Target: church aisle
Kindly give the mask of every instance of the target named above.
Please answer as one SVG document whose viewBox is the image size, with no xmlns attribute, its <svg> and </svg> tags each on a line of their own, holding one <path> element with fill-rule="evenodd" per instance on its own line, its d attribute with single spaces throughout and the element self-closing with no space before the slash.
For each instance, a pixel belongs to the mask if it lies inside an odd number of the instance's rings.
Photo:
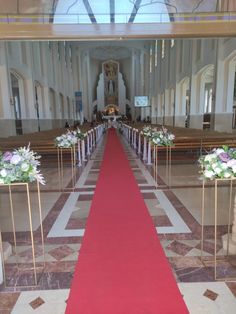
<svg viewBox="0 0 236 314">
<path fill-rule="evenodd" d="M 89 314 L 127 313 L 132 314 L 151 313 L 155 314 L 176 313 L 188 313 L 188 312 L 158 238 L 150 216 L 121 145 L 114 129 L 109 129 L 108 137 L 101 169 L 92 203 L 78 262 L 72 284 L 66 312 L 68 314 L 78 313 Z M 176 302 L 168 302 L 173 298 Z"/>
<path fill-rule="evenodd" d="M 162 246 L 169 261 L 181 292 L 191 314 L 224 314 L 233 313 L 236 306 L 236 282 L 214 282 L 213 275 L 213 264 L 206 267 L 200 262 L 199 237 L 199 222 L 190 215 L 192 206 L 190 206 L 192 198 L 196 193 L 197 188 L 178 181 L 178 189 L 168 189 L 163 184 L 156 190 L 153 185 L 153 179 L 148 168 L 139 158 L 127 142 L 121 137 L 122 143 L 134 175 L 159 236 Z M 104 141 L 102 141 L 93 153 L 91 157 L 81 172 L 74 193 L 61 193 L 55 190 L 57 186 L 55 174 L 57 170 L 51 167 L 45 169 L 48 173 L 47 185 L 42 193 L 42 197 L 49 201 L 52 193 L 56 193 L 57 198 L 53 202 L 43 223 L 46 235 L 46 268 L 38 286 L 31 291 L 19 288 L 7 289 L 1 287 L 0 298 L 0 313 L 26 314 L 40 313 L 45 314 L 49 313 L 64 314 L 69 293 L 69 289 L 76 264 L 83 236 L 76 235 L 84 231 L 103 157 Z M 29 248 L 26 241 L 20 247 L 22 254 L 22 262 L 27 266 Z M 210 237 L 206 243 L 204 255 L 212 258 L 213 243 Z M 188 180 L 189 164 L 178 165 L 178 171 Z M 181 189 L 185 190 L 185 199 L 189 199 L 189 204 L 184 205 L 176 192 Z M 231 271 L 230 267 L 224 262 L 220 268 L 221 272 Z M 24 242 L 27 238 L 27 224 L 21 232 Z M 0 214 L 0 224 L 7 215 L 4 210 Z M 55 230 L 54 237 L 48 237 L 50 230 Z M 19 193 L 19 204 L 24 205 L 22 197 Z M 14 278 L 14 268 L 10 269 L 10 275 Z M 40 251 L 38 251 L 37 261 L 41 261 Z M 74 203 L 68 201 L 74 196 Z M 11 257 L 7 263 L 9 267 L 11 263 Z M 210 236 L 210 225 L 207 229 Z M 67 212 L 67 216 L 59 216 Z M 115 249 L 118 245 L 115 241 L 114 245 Z M 116 198 L 120 196 L 118 191 Z M 7 233 L 3 234 L 7 239 Z M 222 246 L 219 246 L 219 254 Z M 197 208 L 197 203 L 193 208 Z"/>
</svg>

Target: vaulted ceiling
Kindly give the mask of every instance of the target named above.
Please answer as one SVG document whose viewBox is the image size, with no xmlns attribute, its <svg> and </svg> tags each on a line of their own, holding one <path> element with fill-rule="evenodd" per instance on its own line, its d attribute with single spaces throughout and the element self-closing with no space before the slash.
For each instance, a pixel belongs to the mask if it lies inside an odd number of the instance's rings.
<svg viewBox="0 0 236 314">
<path fill-rule="evenodd" d="M 236 11 L 236 1 L 232 0 L 147 0 L 7 0 L 0 0 L 0 13 L 5 14 L 49 14 L 53 16 L 54 23 L 60 22 L 71 23 L 136 23 L 159 22 L 169 22 L 175 13 L 187 13 L 226 11 Z"/>
</svg>

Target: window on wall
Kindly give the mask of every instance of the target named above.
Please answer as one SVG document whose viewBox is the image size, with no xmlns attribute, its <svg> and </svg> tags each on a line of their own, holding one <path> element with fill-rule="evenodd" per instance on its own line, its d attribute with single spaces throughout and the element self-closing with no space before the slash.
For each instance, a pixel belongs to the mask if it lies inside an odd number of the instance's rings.
<svg viewBox="0 0 236 314">
<path fill-rule="evenodd" d="M 149 70 L 151 74 L 152 72 L 152 62 L 153 50 L 151 45 L 150 49 L 149 64 Z"/>
<path fill-rule="evenodd" d="M 213 92 L 212 83 L 209 83 L 205 85 L 205 96 L 204 109 L 204 113 L 211 113 L 212 111 L 212 100 Z"/>
<path fill-rule="evenodd" d="M 67 67 L 67 57 L 66 59 L 67 54 L 66 43 L 64 40 L 64 57 L 65 67 Z"/>
<path fill-rule="evenodd" d="M 234 84 L 234 102 L 236 102 L 236 72 L 235 70 Z"/>
<path fill-rule="evenodd" d="M 70 45 L 68 50 L 69 52 L 70 68 L 71 67 L 72 69 L 72 49 Z"/>
<path fill-rule="evenodd" d="M 57 46 L 57 54 L 59 61 L 60 59 L 60 44 L 58 41 Z"/>
<path fill-rule="evenodd" d="M 158 46 L 158 42 L 156 39 L 155 44 L 155 67 L 157 67 L 157 50 Z"/>
<path fill-rule="evenodd" d="M 162 40 L 162 48 L 161 52 L 162 60 L 165 56 L 165 40 Z"/>
<path fill-rule="evenodd" d="M 201 39 L 199 39 L 198 41 L 197 39 L 197 44 L 196 57 L 196 61 L 199 61 L 201 58 Z"/>
<path fill-rule="evenodd" d="M 179 60 L 180 62 L 179 63 L 179 68 L 181 73 L 183 69 L 183 40 L 181 40 L 180 45 L 180 51 Z"/>
<path fill-rule="evenodd" d="M 27 43 L 26 42 L 22 42 L 21 45 L 21 50 L 22 62 L 23 64 L 27 64 L 27 46 L 26 48 Z"/>
</svg>

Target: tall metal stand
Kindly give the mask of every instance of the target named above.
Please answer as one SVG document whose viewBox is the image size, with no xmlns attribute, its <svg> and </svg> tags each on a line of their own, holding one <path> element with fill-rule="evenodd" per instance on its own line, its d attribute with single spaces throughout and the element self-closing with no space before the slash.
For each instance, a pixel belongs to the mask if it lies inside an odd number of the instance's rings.
<svg viewBox="0 0 236 314">
<path fill-rule="evenodd" d="M 34 286 L 38 285 L 37 267 L 36 266 L 35 247 L 33 230 L 32 221 L 32 209 L 31 204 L 29 187 L 29 183 L 13 183 L 8 185 L 4 184 L 1 184 L 0 187 L 7 186 L 8 188 L 10 208 L 11 220 L 13 232 L 14 252 L 16 259 L 17 269 L 20 270 L 19 262 L 19 258 L 17 250 L 17 241 L 16 226 L 15 215 L 14 204 L 12 194 L 12 188 L 21 186 L 25 188 L 26 192 L 27 204 L 28 210 L 28 214 L 30 233 L 33 268 L 30 270 L 33 270 Z M 43 270 L 45 266 L 45 256 L 44 241 L 44 237 L 42 221 L 42 212 L 41 199 L 39 183 L 37 181 L 37 193 L 38 205 L 40 225 L 41 240 L 43 256 Z M 6 272 L 4 258 L 3 246 L 2 235 L 0 237 L 0 246 L 1 254 L 3 269 L 3 275 L 4 283 L 6 287 L 11 287 L 7 285 Z M 20 286 L 15 284 L 14 286 Z M 30 285 L 24 285 L 27 286 L 32 286 Z M 42 271 L 42 266 L 41 269 Z"/>
<path fill-rule="evenodd" d="M 63 191 L 69 191 L 74 190 L 76 182 L 76 153 L 75 146 L 74 146 L 70 148 L 57 148 L 58 164 L 58 175 L 59 185 L 59 189 Z M 69 151 L 71 166 L 70 164 L 71 170 L 71 187 L 64 187 L 64 153 L 68 153 Z"/>
<path fill-rule="evenodd" d="M 215 179 L 214 182 L 214 279 L 217 281 L 235 280 L 236 278 L 234 277 L 220 277 L 220 279 L 217 275 L 217 262 L 220 261 L 224 261 L 225 259 L 229 259 L 229 250 L 230 228 L 231 219 L 232 205 L 232 195 L 233 183 L 236 179 L 236 178 L 234 179 Z M 227 246 L 226 253 L 225 257 L 223 257 L 217 258 L 217 235 L 218 213 L 218 184 L 219 182 L 223 182 L 225 181 L 229 182 L 230 186 L 229 205 L 227 215 L 228 215 L 227 236 Z M 204 235 L 204 227 L 205 205 L 205 182 L 203 179 L 202 188 L 202 204 L 201 225 L 202 223 L 201 230 L 201 261 L 205 264 L 208 262 L 203 257 Z"/>
<path fill-rule="evenodd" d="M 171 186 L 171 146 L 166 146 L 165 148 L 166 150 L 166 166 L 165 171 L 166 169 L 166 174 L 167 182 L 168 186 Z M 158 185 L 157 180 L 158 176 L 157 172 L 158 166 L 158 151 L 161 151 L 159 150 L 165 147 L 160 147 L 158 149 L 158 145 L 154 145 L 153 152 L 153 156 L 154 164 L 153 162 L 154 175 L 155 187 L 157 188 Z"/>
</svg>

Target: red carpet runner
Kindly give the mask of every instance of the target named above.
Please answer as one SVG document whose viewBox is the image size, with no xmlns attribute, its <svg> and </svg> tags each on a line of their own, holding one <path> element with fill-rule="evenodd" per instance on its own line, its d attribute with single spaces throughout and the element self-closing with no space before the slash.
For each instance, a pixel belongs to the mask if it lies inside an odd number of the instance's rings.
<svg viewBox="0 0 236 314">
<path fill-rule="evenodd" d="M 65 314 L 177 314 L 188 313 L 166 258 L 164 254 L 151 219 L 134 177 L 131 169 L 120 142 L 114 130 L 110 129 L 108 135 L 104 157 L 92 204 L 87 226 L 73 280 Z"/>
</svg>

